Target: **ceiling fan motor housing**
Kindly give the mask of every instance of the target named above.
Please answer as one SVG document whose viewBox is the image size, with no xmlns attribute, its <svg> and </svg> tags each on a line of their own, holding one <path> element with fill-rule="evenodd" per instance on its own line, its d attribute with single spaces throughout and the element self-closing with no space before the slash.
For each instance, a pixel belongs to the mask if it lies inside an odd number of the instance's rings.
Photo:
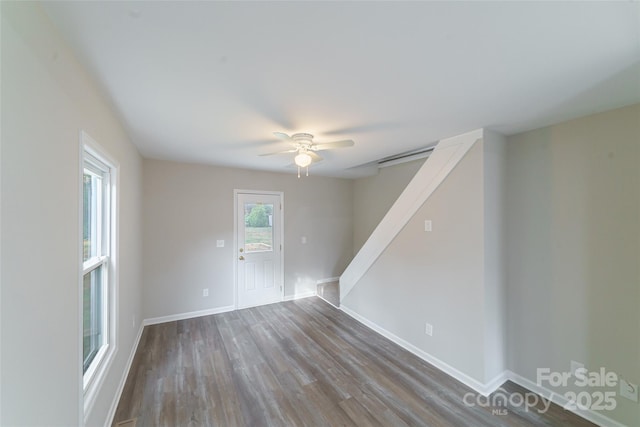
<svg viewBox="0 0 640 427">
<path fill-rule="evenodd" d="M 303 149 L 307 149 L 307 150 L 311 148 L 313 144 L 312 139 L 313 141 L 313 136 L 312 134 L 304 133 L 296 133 L 291 136 L 291 140 L 292 138 L 298 146 L 299 148 Z"/>
</svg>

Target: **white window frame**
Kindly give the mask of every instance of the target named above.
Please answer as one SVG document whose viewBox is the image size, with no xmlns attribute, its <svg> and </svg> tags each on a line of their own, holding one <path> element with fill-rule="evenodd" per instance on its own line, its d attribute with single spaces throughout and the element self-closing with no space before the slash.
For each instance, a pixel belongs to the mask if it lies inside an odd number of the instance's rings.
<svg viewBox="0 0 640 427">
<path fill-rule="evenodd" d="M 96 141 L 85 132 L 80 131 L 80 164 L 79 223 L 80 235 L 79 272 L 79 361 L 83 417 L 85 423 L 117 351 L 117 307 L 118 273 L 117 267 L 118 253 L 118 198 L 119 166 Z M 99 267 L 103 265 L 103 293 L 102 302 L 104 343 L 84 373 L 83 334 L 83 284 L 84 276 Z M 98 224 L 98 240 L 95 245 L 101 248 L 98 256 L 84 261 L 83 242 L 83 182 L 84 170 L 87 163 L 95 167 L 95 172 L 103 174 L 102 200 L 109 206 L 103 208 L 103 221 Z"/>
</svg>

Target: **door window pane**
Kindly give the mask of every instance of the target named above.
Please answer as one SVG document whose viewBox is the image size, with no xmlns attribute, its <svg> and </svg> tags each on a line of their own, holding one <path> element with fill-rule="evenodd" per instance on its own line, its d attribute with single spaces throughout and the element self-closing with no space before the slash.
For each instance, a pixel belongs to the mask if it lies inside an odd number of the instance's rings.
<svg viewBox="0 0 640 427">
<path fill-rule="evenodd" d="M 245 253 L 273 251 L 273 216 L 274 204 L 250 203 L 244 203 L 245 232 L 245 249 Z"/>
<path fill-rule="evenodd" d="M 103 300 L 103 282 L 102 278 L 103 270 L 103 265 L 101 265 L 84 275 L 83 282 L 83 372 L 85 372 L 95 357 L 103 343 L 103 312 L 102 308 Z"/>
</svg>

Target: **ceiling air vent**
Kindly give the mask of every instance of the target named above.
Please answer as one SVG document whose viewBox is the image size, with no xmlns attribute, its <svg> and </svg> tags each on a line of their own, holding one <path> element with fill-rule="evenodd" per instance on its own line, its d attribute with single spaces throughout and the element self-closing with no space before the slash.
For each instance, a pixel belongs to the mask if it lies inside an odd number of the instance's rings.
<svg viewBox="0 0 640 427">
<path fill-rule="evenodd" d="M 429 156 L 435 147 L 428 147 L 399 154 L 387 157 L 382 159 L 377 162 L 379 168 L 391 166 L 411 161 L 425 158 Z"/>
</svg>

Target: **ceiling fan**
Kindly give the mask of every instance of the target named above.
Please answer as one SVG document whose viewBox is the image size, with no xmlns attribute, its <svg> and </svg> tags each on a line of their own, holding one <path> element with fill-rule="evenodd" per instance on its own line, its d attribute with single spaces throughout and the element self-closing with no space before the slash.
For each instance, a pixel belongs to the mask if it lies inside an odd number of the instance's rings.
<svg viewBox="0 0 640 427">
<path fill-rule="evenodd" d="M 350 147 L 354 145 L 354 140 L 343 140 L 325 143 L 313 143 L 313 134 L 303 133 L 297 133 L 290 136 L 288 134 L 280 132 L 274 132 L 275 136 L 290 143 L 293 147 L 287 150 L 263 154 L 260 156 L 265 156 L 289 153 L 297 153 L 294 158 L 294 163 L 298 168 L 298 177 L 300 177 L 300 168 L 307 168 L 306 173 L 308 177 L 308 168 L 312 163 L 316 163 L 324 159 L 315 152 L 319 151 L 338 148 Z"/>
</svg>

